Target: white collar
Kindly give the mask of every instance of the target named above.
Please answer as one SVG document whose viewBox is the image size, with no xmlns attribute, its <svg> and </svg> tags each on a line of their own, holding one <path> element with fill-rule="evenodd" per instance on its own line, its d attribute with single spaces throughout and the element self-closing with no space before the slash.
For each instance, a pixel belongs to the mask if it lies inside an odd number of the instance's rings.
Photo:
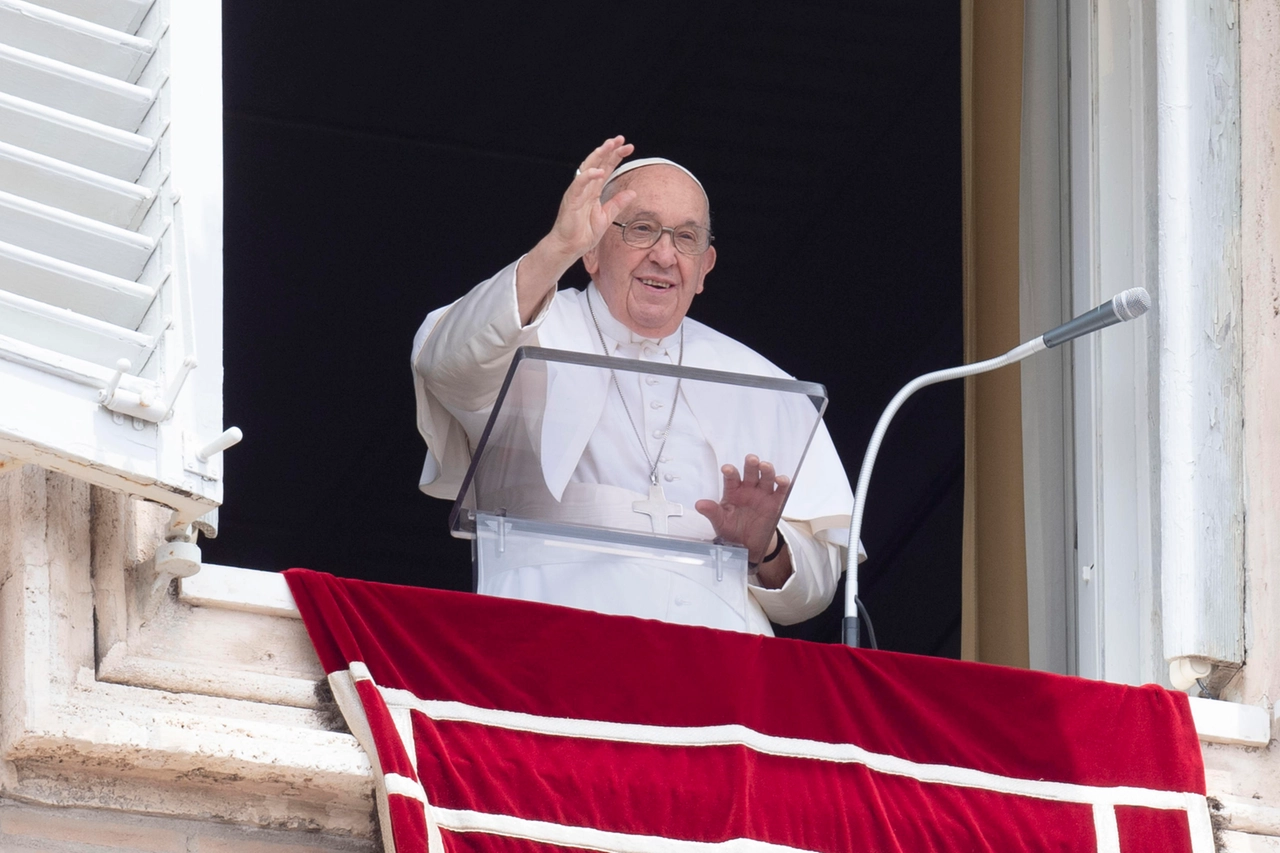
<svg viewBox="0 0 1280 853">
<path fill-rule="evenodd" d="M 619 344 L 631 343 L 636 344 L 652 343 L 662 350 L 676 344 L 679 339 L 679 327 L 672 334 L 660 339 L 645 336 L 632 330 L 619 320 L 613 316 L 608 306 L 594 281 L 587 288 L 592 304 L 596 306 L 595 317 L 599 324 L 600 330 L 606 337 Z"/>
</svg>

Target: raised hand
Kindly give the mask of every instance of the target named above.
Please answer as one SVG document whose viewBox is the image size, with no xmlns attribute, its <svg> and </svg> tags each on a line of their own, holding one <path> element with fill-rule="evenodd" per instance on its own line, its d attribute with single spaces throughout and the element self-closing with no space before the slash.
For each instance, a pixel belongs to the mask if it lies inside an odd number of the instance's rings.
<svg viewBox="0 0 1280 853">
<path fill-rule="evenodd" d="M 694 505 L 698 512 L 708 518 L 718 536 L 728 542 L 745 546 L 748 551 L 748 561 L 758 564 L 769 551 L 774 542 L 775 529 L 790 487 L 790 479 L 784 475 L 776 475 L 773 464 L 761 461 L 755 454 L 749 454 L 745 460 L 742 475 L 733 465 L 727 464 L 722 467 L 724 478 L 723 496 L 720 501 L 700 500 Z"/>
<path fill-rule="evenodd" d="M 548 236 L 566 256 L 576 260 L 596 245 L 617 215 L 635 196 L 634 191 L 622 190 L 602 205 L 600 196 L 608 177 L 621 162 L 634 151 L 634 146 L 626 142 L 622 135 L 604 141 L 583 160 L 575 177 L 562 198 L 556 220 Z"/>
<path fill-rule="evenodd" d="M 587 252 L 598 244 L 615 218 L 635 197 L 635 191 L 622 190 L 602 205 L 600 196 L 609 175 L 635 148 L 620 135 L 604 141 L 583 160 L 562 198 L 557 216 L 550 232 L 521 260 L 516 276 L 518 305 L 522 324 L 529 323 L 550 292 L 554 290 L 561 276 Z"/>
</svg>

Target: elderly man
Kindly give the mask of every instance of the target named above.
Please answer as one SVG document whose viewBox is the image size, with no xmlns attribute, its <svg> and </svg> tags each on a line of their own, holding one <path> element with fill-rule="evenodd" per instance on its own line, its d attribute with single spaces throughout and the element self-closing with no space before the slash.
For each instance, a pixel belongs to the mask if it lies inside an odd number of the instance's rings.
<svg viewBox="0 0 1280 853">
<path fill-rule="evenodd" d="M 586 157 L 564 195 L 552 230 L 526 255 L 451 305 L 431 313 L 417 335 L 413 352 L 420 430 L 429 447 L 421 489 L 437 497 L 454 498 L 517 346 L 533 345 L 777 377 L 787 375 L 750 349 L 685 316 L 717 259 L 711 242 L 709 202 L 701 183 L 685 168 L 660 158 L 622 163 L 634 150 L 620 135 L 606 141 Z M 746 630 L 770 633 L 769 619 L 787 625 L 820 613 L 832 599 L 842 566 L 852 494 L 826 430 L 821 425 L 809 452 L 800 485 L 792 495 L 789 480 L 756 454 L 746 454 L 741 471 L 729 463 L 716 470 L 714 456 L 704 452 L 716 437 L 703 434 L 678 384 L 671 399 L 652 399 L 653 409 L 669 408 L 665 430 L 642 431 L 632 414 L 646 388 L 624 388 L 615 372 L 610 395 L 573 476 L 582 482 L 607 482 L 628 466 L 631 481 L 646 477 L 661 495 L 661 482 L 687 497 L 719 538 L 745 546 L 752 570 Z M 594 609 L 682 621 L 700 620 L 675 616 L 663 597 L 648 602 L 642 590 L 622 588 L 598 571 L 556 580 L 583 587 L 574 600 Z M 593 281 L 586 291 L 556 291 L 560 277 L 580 259 Z M 544 577 L 512 595 L 539 599 Z M 759 453 L 768 458 L 771 436 L 761 435 Z M 711 458 L 711 465 L 690 466 L 687 460 Z M 619 442 L 637 445 L 629 452 L 618 452 Z M 774 526 L 784 500 L 787 514 Z M 735 412 L 733 418 L 751 418 L 751 412 Z"/>
</svg>

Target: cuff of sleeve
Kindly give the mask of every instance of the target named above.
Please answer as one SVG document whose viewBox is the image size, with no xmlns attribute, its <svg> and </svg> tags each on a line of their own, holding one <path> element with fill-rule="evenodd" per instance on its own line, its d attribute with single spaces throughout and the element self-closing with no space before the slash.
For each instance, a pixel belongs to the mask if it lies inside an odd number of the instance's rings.
<svg viewBox="0 0 1280 853">
<path fill-rule="evenodd" d="M 508 290 L 510 302 L 510 312 L 514 319 L 514 326 L 522 332 L 535 329 L 540 325 L 548 313 L 558 288 L 554 288 L 547 293 L 530 323 L 526 325 L 521 325 L 517 285 L 520 264 L 527 255 L 527 253 L 517 260 L 511 278 L 511 285 Z"/>
<path fill-rule="evenodd" d="M 778 525 L 779 532 L 786 541 L 790 553 L 793 569 L 792 574 L 779 589 L 767 589 L 750 582 L 750 593 L 771 620 L 780 624 L 792 624 L 821 613 L 833 598 L 840 571 L 840 548 L 818 540 L 803 529 L 803 523 L 788 522 L 784 519 Z"/>
</svg>

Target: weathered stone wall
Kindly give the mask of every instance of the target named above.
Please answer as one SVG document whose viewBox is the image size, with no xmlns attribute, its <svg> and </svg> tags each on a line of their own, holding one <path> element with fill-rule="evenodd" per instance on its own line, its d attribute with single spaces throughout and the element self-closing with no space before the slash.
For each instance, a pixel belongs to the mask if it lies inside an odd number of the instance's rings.
<svg viewBox="0 0 1280 853">
<path fill-rule="evenodd" d="M 1224 692 L 1223 698 L 1273 710 L 1280 701 L 1280 0 L 1241 0 L 1239 26 L 1241 49 L 1242 221 L 1244 441 L 1246 504 L 1245 540 L 1247 665 Z M 1224 850 L 1280 852 L 1280 756 L 1275 739 L 1265 750 L 1206 744 L 1204 751 L 1209 787 L 1224 801 Z"/>
<path fill-rule="evenodd" d="M 0 850 L 4 853 L 371 853 L 379 848 L 372 839 L 336 838 L 319 833 L 241 827 L 205 821 L 175 819 L 123 813 L 118 811 L 40 806 L 0 799 Z"/>
<path fill-rule="evenodd" d="M 169 578 L 157 580 L 153 558 L 169 512 L 33 465 L 0 468 L 0 797 L 27 803 L 0 811 L 0 851 L 33 849 L 76 850 L 83 836 L 68 828 L 68 847 L 41 846 L 35 841 L 38 827 L 116 826 L 109 838 L 127 838 L 132 826 L 149 838 L 197 838 L 196 824 L 207 825 L 209 841 L 189 850 L 217 849 L 218 839 L 251 837 L 213 831 L 234 826 L 272 840 L 291 830 L 316 849 L 347 849 L 374 849 L 375 821 L 370 763 L 352 736 L 336 727 L 314 691 L 323 674 L 300 621 L 276 615 L 194 606 L 179 599 Z M 133 823 L 128 814 L 155 816 Z"/>
</svg>

